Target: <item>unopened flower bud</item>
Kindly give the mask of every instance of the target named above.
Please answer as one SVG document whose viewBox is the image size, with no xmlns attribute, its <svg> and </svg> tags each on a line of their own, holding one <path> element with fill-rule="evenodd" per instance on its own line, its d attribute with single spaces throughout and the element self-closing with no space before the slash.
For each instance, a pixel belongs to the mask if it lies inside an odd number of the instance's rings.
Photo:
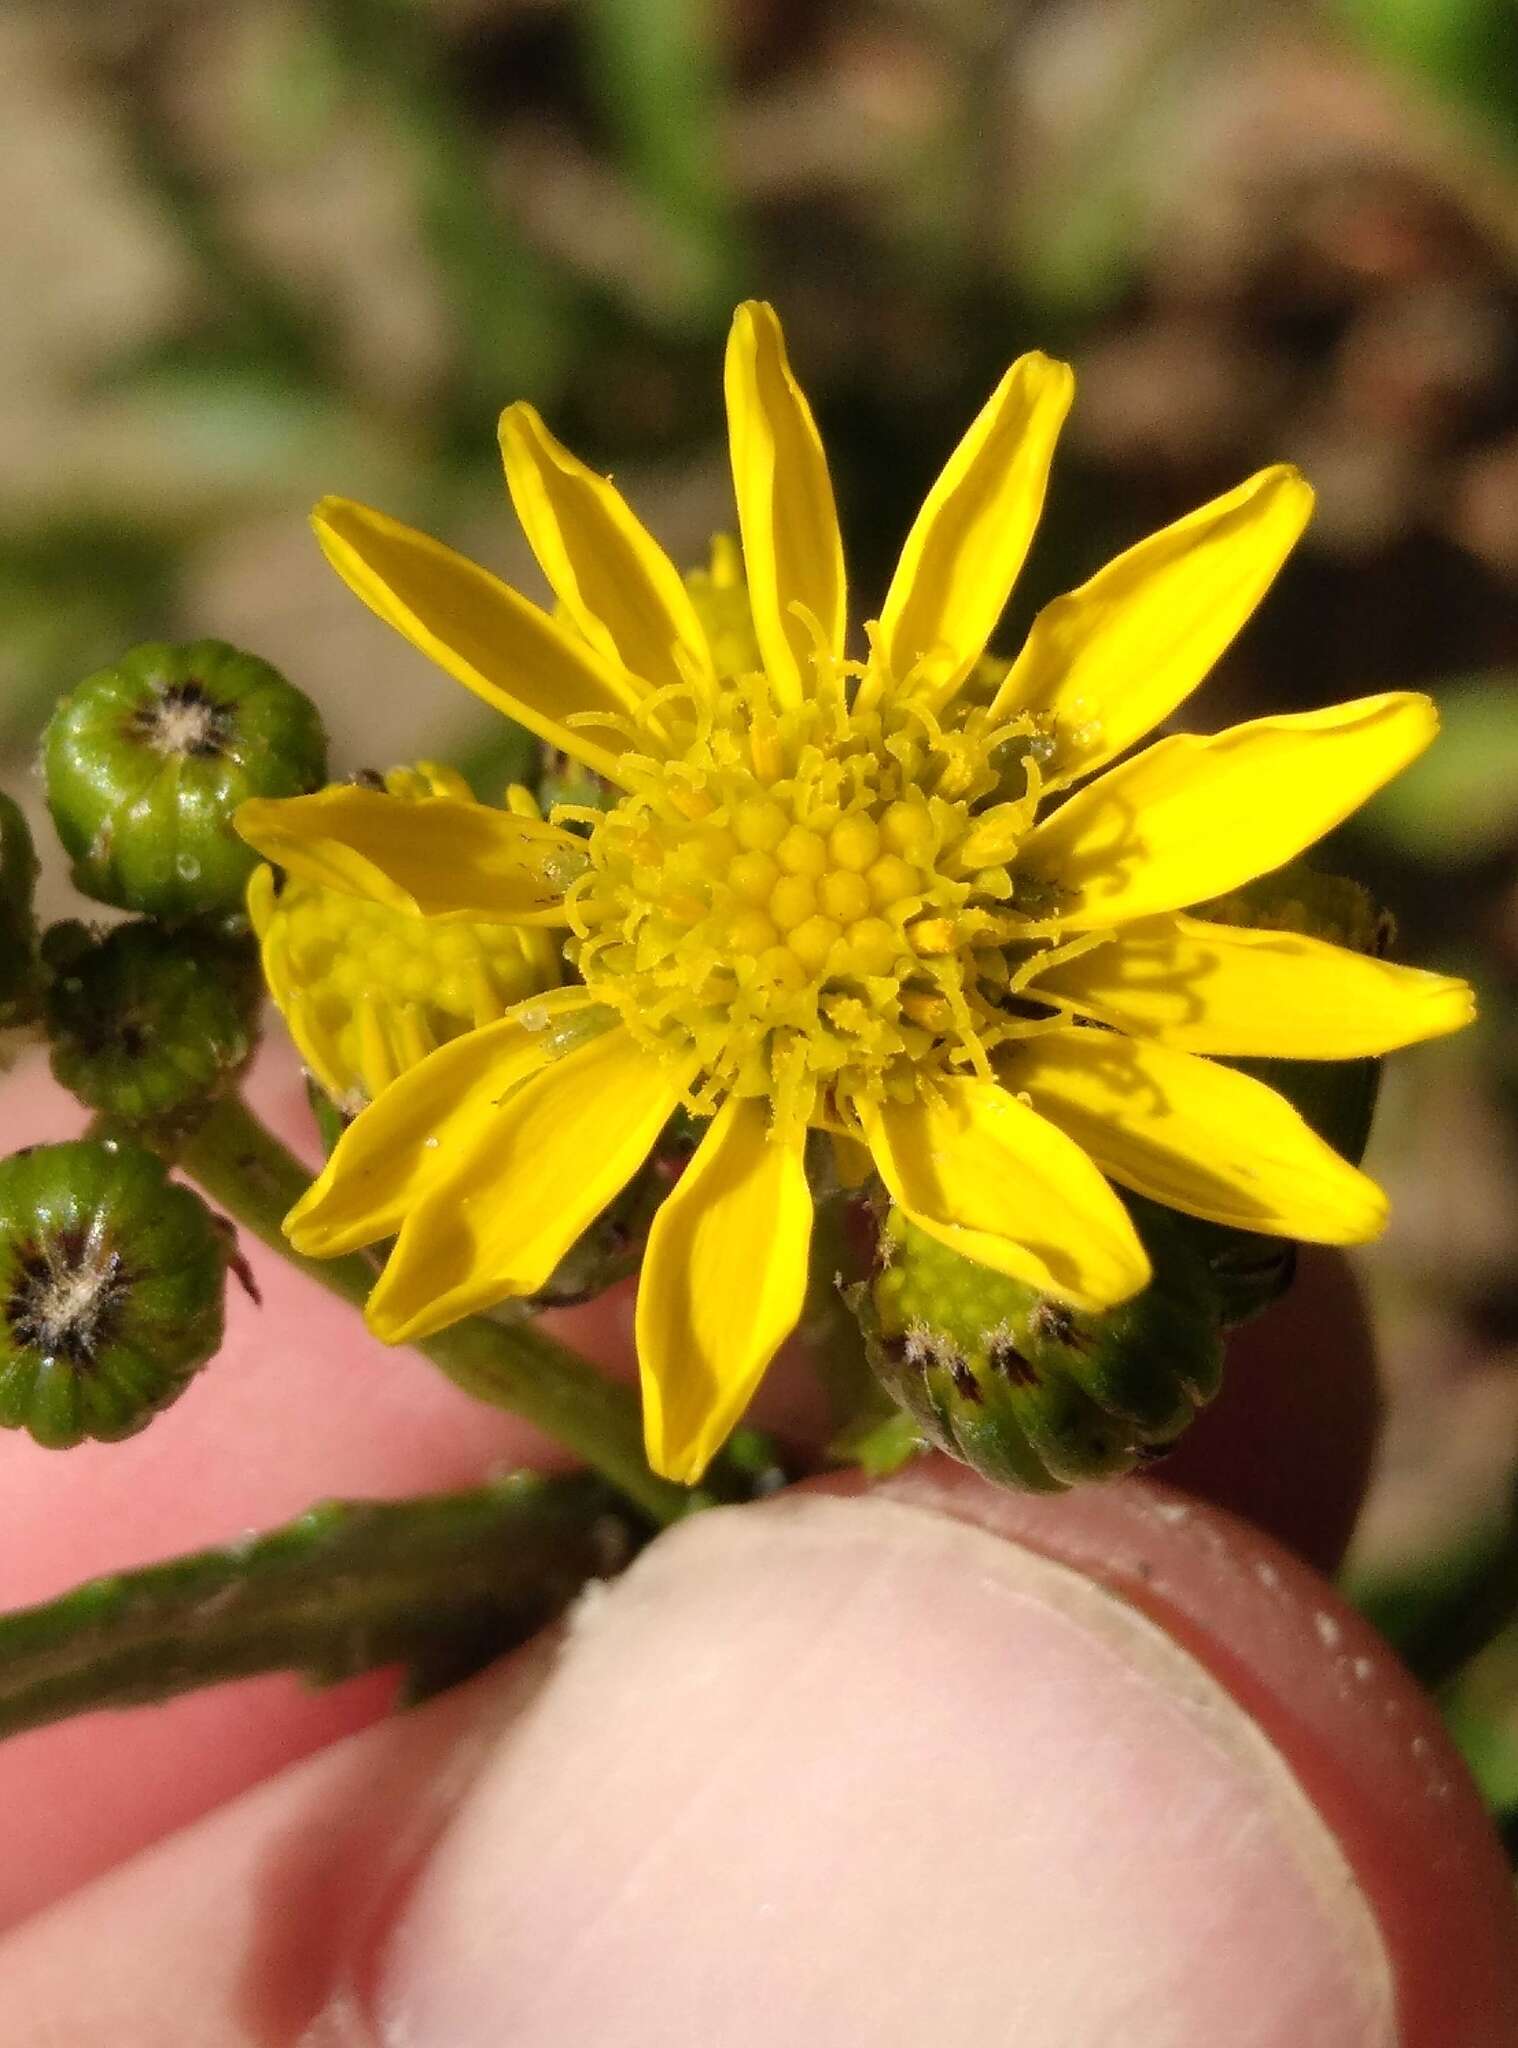
<svg viewBox="0 0 1518 2048">
<path fill-rule="evenodd" d="M 49 804 L 81 889 L 98 900 L 169 919 L 237 911 L 257 855 L 231 830 L 231 815 L 245 798 L 303 795 L 321 784 L 325 774 L 325 735 L 312 703 L 265 662 L 213 639 L 184 645 L 146 644 L 88 678 L 60 701 L 44 735 L 43 754 Z"/>
<path fill-rule="evenodd" d="M 1080 1311 L 953 1252 L 892 1210 L 881 1235 L 881 1265 L 873 1281 L 851 1291 L 874 1370 L 930 1441 L 995 1482 L 1020 1490 L 1058 1491 L 1079 1481 L 1118 1475 L 1172 1444 L 1219 1385 L 1221 1346 L 1215 1295 L 1203 1260 L 1148 1206 L 1139 1222 L 1155 1266 L 1154 1279 L 1144 1292 L 1104 1314 Z"/>
<path fill-rule="evenodd" d="M 59 1082 L 90 1107 L 121 1121 L 135 1123 L 176 1116 L 208 1101 L 244 1067 L 256 1043 L 256 1018 L 261 990 L 253 941 L 197 924 L 170 929 L 144 920 L 97 934 L 76 923 L 52 927 L 43 944 L 53 974 L 45 1005 L 53 1071 Z"/>
<path fill-rule="evenodd" d="M 396 1078 L 442 1044 L 499 1018 L 515 1003 L 559 984 L 563 972 L 557 939 L 548 928 L 433 920 L 262 866 L 255 868 L 247 892 L 247 908 L 259 942 L 264 978 L 307 1068 L 342 1117 L 353 1117 Z M 415 800 L 434 794 L 470 800 L 468 785 L 448 767 L 427 761 L 389 770 L 381 784 L 391 797 Z M 538 815 L 531 792 L 513 785 L 506 807 L 520 815 Z"/>
<path fill-rule="evenodd" d="M 225 1277 L 232 1248 L 230 1234 L 192 1190 L 169 1180 L 159 1159 L 129 1142 L 83 1140 L 33 1148 L 0 1160 L 0 1426 L 25 1429 L 46 1448 L 67 1448 L 89 1437 L 110 1442 L 133 1434 L 176 1398 L 222 1342 Z"/>
</svg>

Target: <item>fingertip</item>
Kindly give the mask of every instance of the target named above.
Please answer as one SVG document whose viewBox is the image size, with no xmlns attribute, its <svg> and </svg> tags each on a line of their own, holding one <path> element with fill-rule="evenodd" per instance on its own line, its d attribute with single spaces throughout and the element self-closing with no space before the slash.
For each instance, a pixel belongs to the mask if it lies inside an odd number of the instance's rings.
<svg viewBox="0 0 1518 2048">
<path fill-rule="evenodd" d="M 647 2048 L 674 2038 L 758 2048 L 788 2035 L 816 2048 L 1122 2040 L 1125 2048 L 1365 2048 L 1501 2048 L 1518 2014 L 1512 1905 L 1484 1821 L 1425 1705 L 1307 1569 L 1220 1512 L 1139 1486 L 1095 1489 L 1062 1503 L 1012 1500 L 938 1465 L 877 1489 L 805 1487 L 766 1505 L 693 1517 L 581 1609 L 562 1641 L 482 1685 L 330 1751 L 68 1902 L 0 1947 L 0 1996 L 39 2021 L 26 2040 L 262 2043 L 276 1992 L 288 2036 L 323 2024 L 443 2048 L 584 2041 Z M 174 2030 L 166 2026 L 156 1960 L 175 1974 Z M 291 1898 L 325 1900 L 291 1931 Z"/>
</svg>

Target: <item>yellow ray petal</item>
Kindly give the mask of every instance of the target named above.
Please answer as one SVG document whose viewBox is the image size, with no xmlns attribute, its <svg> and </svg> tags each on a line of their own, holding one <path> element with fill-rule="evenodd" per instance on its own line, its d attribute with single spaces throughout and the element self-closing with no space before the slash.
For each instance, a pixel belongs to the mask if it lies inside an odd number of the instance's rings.
<svg viewBox="0 0 1518 2048">
<path fill-rule="evenodd" d="M 552 589 L 577 627 L 605 658 L 656 688 L 712 676 L 712 664 L 705 634 L 680 574 L 610 482 L 584 465 L 555 439 L 532 406 L 518 402 L 500 416 L 500 443 L 510 492 L 523 528 Z"/>
<path fill-rule="evenodd" d="M 956 1078 L 939 1084 L 937 1094 L 906 1104 L 857 1102 L 860 1122 L 883 1180 L 896 1203 L 928 1234 L 995 1270 L 1084 1307 L 1101 1308 L 1126 1299 L 1148 1283 L 1150 1266 L 1123 1205 L 1078 1145 L 1005 1089 L 991 1082 Z"/>
<path fill-rule="evenodd" d="M 488 1129 L 500 1103 L 520 1083 L 588 1035 L 607 1029 L 615 1014 L 591 1001 L 585 989 L 575 986 L 534 997 L 495 1022 L 446 1043 L 393 1082 L 344 1132 L 320 1176 L 285 1220 L 285 1231 L 296 1250 L 310 1257 L 334 1257 L 394 1234 L 424 1194 L 455 1170 L 461 1155 Z"/>
<path fill-rule="evenodd" d="M 479 1126 L 447 1177 L 432 1185 L 409 1213 L 365 1313 L 370 1326 L 384 1341 L 396 1343 L 428 1335 L 470 1313 L 542 1286 L 567 1250 L 638 1169 L 694 1076 L 696 1062 L 660 1060 L 638 1044 L 624 1028 L 601 1034 L 523 1081 Z"/>
<path fill-rule="evenodd" d="M 715 1115 L 692 1160 L 657 1214 L 651 1231 L 637 1300 L 637 1342 L 643 1390 L 647 1453 L 653 1469 L 674 1480 L 693 1485 L 742 1414 L 772 1357 L 799 1319 L 806 1289 L 813 1206 L 802 1161 L 803 1132 L 790 1141 L 770 1136 L 763 1103 L 729 1097 Z"/>
<path fill-rule="evenodd" d="M 344 499 L 324 498 L 311 521 L 324 553 L 345 582 L 377 615 L 462 684 L 544 740 L 625 787 L 616 760 L 631 742 L 613 721 L 627 719 L 643 697 L 640 683 L 488 572 L 429 537 L 378 512 Z M 597 721 L 589 726 L 570 722 L 581 717 Z"/>
<path fill-rule="evenodd" d="M 1124 924 L 1113 938 L 1053 967 L 1031 991 L 1103 1022 L 1196 1053 L 1305 1059 L 1350 1059 L 1379 1054 L 1462 1028 L 1474 1015 L 1474 994 L 1464 981 L 1391 963 L 1290 931 L 1230 927 L 1178 914 Z"/>
<path fill-rule="evenodd" d="M 928 496 L 908 536 L 881 612 L 881 650 L 893 677 L 902 682 L 914 668 L 931 695 L 946 696 L 959 686 L 984 650 L 1025 559 L 1042 508 L 1054 445 L 1073 396 L 1074 380 L 1070 368 L 1035 351 L 1014 362 L 957 447 Z"/>
<path fill-rule="evenodd" d="M 1181 735 L 1162 740 L 1088 784 L 1033 829 L 1022 847 L 1018 868 L 1055 886 L 1061 922 L 1074 931 L 1095 928 L 1195 904 L 1274 870 L 1333 828 L 1426 748 L 1437 730 L 1437 712 L 1427 696 L 1393 692 L 1303 714 L 1259 719 L 1208 737 Z"/>
<path fill-rule="evenodd" d="M 1081 587 L 1053 601 L 1039 613 L 995 700 L 998 713 L 1028 710 L 1053 714 L 1056 750 L 1048 779 L 1061 783 L 1089 773 L 1140 739 L 1182 702 L 1207 674 L 1262 599 L 1310 517 L 1314 494 L 1296 470 L 1284 465 L 1268 469 L 1120 555 Z"/>
<path fill-rule="evenodd" d="M 732 469 L 754 629 L 771 685 L 782 704 L 796 704 L 811 691 L 815 636 L 789 607 L 800 603 L 816 621 L 833 656 L 842 654 L 845 632 L 846 583 L 841 539 L 826 459 L 810 408 L 791 371 L 779 322 L 770 305 L 748 301 L 735 312 L 726 356 L 725 389 Z"/>
<path fill-rule="evenodd" d="M 406 914 L 449 920 L 563 925 L 562 893 L 585 866 L 584 840 L 551 825 L 453 797 L 399 798 L 359 785 L 336 785 L 305 797 L 249 800 L 233 816 L 237 832 L 269 860 L 310 882 L 378 902 Z"/>
<path fill-rule="evenodd" d="M 1321 1141 L 1289 1103 L 1259 1081 L 1187 1052 L 1087 1027 L 1069 1027 L 1026 1039 L 997 1064 L 1008 1086 L 1024 1091 L 1036 1109 L 1057 1124 L 1115 1180 L 1165 1205 L 1226 1225 L 1329 1244 L 1370 1240 L 1384 1227 L 1387 1205 L 1380 1188 Z"/>
</svg>

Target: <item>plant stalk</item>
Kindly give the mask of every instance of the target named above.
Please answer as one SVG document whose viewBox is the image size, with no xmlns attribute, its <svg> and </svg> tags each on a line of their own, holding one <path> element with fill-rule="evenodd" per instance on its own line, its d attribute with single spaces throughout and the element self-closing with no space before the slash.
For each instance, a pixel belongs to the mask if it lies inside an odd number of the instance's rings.
<svg viewBox="0 0 1518 2048">
<path fill-rule="evenodd" d="M 414 1346 L 471 1397 L 525 1419 L 573 1451 L 660 1526 L 667 1526 L 727 1491 L 720 1482 L 710 1491 L 694 1492 L 654 1475 L 644 1458 L 639 1404 L 633 1391 L 606 1379 L 586 1358 L 533 1326 L 524 1310 L 519 1318 L 499 1320 L 471 1316 Z M 238 1097 L 229 1095 L 215 1102 L 178 1158 L 185 1172 L 239 1224 L 328 1291 L 361 1308 L 376 1279 L 372 1266 L 359 1255 L 316 1261 L 295 1252 L 282 1233 L 281 1220 L 309 1186 L 310 1172 Z"/>
</svg>

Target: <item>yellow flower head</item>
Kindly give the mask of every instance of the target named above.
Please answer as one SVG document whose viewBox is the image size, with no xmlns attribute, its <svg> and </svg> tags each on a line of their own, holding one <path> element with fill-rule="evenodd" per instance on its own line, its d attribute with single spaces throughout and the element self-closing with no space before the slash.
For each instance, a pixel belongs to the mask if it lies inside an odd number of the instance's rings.
<svg viewBox="0 0 1518 2048">
<path fill-rule="evenodd" d="M 561 981 L 558 951 L 549 932 L 495 924 L 438 926 L 406 907 L 294 874 L 280 888 L 267 864 L 250 877 L 247 906 L 260 946 L 264 977 L 307 1067 L 328 1096 L 348 1115 L 356 1114 L 397 1077 L 443 1043 L 501 1017 L 512 1004 Z M 469 787 L 457 773 L 434 762 L 387 773 L 382 786 L 393 797 L 445 796 L 471 802 Z M 507 805 L 518 815 L 538 816 L 530 791 L 513 787 Z"/>
<path fill-rule="evenodd" d="M 829 1133 L 847 1170 L 871 1161 L 895 1203 L 926 1232 L 1000 1272 L 1084 1306 L 1112 1305 L 1146 1285 L 1149 1265 L 1112 1180 L 1183 1211 L 1236 1226 L 1337 1243 L 1375 1235 L 1385 1200 L 1272 1090 L 1205 1055 L 1354 1058 L 1456 1028 L 1471 1014 L 1467 988 L 1284 931 L 1233 928 L 1185 912 L 1291 860 L 1423 749 L 1437 722 L 1427 698 L 1399 693 L 1128 751 L 1197 686 L 1264 594 L 1308 518 L 1312 494 L 1291 468 L 1272 468 L 1133 549 L 1042 612 L 1009 667 L 983 657 L 1032 537 L 1073 378 L 1038 353 L 1014 363 L 955 451 L 912 527 L 879 614 L 850 647 L 842 547 L 824 453 L 771 309 L 749 303 L 734 316 L 725 388 L 742 555 L 721 552 L 693 592 L 612 487 L 557 444 L 530 406 L 509 407 L 500 431 L 512 501 L 560 605 L 557 619 L 425 536 L 353 503 L 325 501 L 315 523 L 329 560 L 374 610 L 469 687 L 614 784 L 617 804 L 540 823 L 437 795 L 417 803 L 353 788 L 243 806 L 238 829 L 291 872 L 446 920 L 558 927 L 580 979 L 442 1047 L 387 1090 L 353 1126 L 286 1228 L 302 1252 L 330 1256 L 400 1233 L 367 1312 L 378 1334 L 397 1342 L 542 1284 L 571 1243 L 633 1175 L 680 1104 L 705 1120 L 705 1136 L 650 1232 L 636 1318 L 650 1458 L 666 1475 L 698 1477 L 801 1311 L 812 1221 L 806 1134 Z"/>
</svg>

